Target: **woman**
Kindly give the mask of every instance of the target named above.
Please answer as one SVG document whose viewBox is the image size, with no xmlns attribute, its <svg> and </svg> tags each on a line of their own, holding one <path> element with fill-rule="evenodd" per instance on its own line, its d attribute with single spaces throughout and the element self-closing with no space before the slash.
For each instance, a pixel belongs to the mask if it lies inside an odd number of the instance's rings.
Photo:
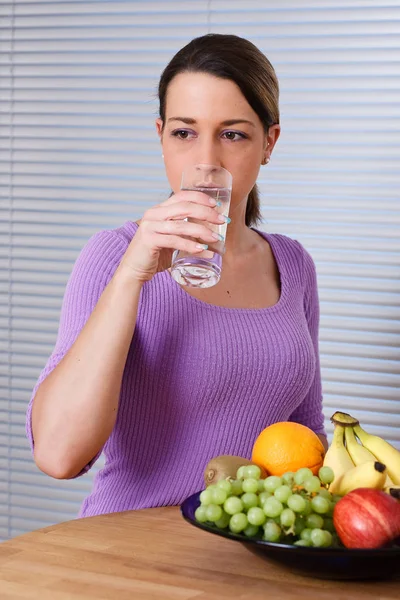
<svg viewBox="0 0 400 600">
<path fill-rule="evenodd" d="M 173 196 L 147 211 L 139 223 L 128 222 L 119 229 L 97 233 L 88 243 L 77 260 L 65 293 L 56 347 L 36 385 L 27 418 L 27 429 L 38 468 L 56 478 L 71 478 L 87 471 L 103 449 L 107 460 L 81 510 L 80 516 L 178 503 L 202 486 L 203 471 L 210 457 L 222 454 L 250 455 L 254 439 L 263 428 L 276 421 L 293 420 L 305 424 L 319 434 L 325 445 L 318 350 L 318 298 L 313 260 L 298 242 L 281 235 L 264 234 L 253 228 L 261 215 L 256 183 L 260 165 L 268 163 L 279 135 L 278 83 L 272 65 L 251 42 L 234 36 L 210 34 L 193 40 L 176 55 L 163 72 L 159 86 L 160 114 L 156 124 Z M 178 189 L 183 168 L 200 162 L 222 166 L 233 174 L 233 190 L 221 280 L 216 287 L 205 289 L 181 288 L 169 273 L 173 248 L 196 254 L 203 251 L 203 245 L 215 241 L 208 225 L 221 222 L 213 200 L 203 193 Z"/>
</svg>

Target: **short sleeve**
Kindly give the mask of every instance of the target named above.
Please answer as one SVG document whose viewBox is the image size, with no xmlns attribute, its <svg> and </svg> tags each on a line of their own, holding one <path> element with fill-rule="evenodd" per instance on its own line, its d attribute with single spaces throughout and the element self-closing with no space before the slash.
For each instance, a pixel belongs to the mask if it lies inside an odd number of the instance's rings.
<svg viewBox="0 0 400 600">
<path fill-rule="evenodd" d="M 306 396 L 302 402 L 291 415 L 290 420 L 300 423 L 308 427 L 318 434 L 326 434 L 324 426 L 323 401 L 319 349 L 319 323 L 320 315 L 319 300 L 316 268 L 313 260 L 309 253 L 301 246 L 303 255 L 303 300 L 304 312 L 315 353 L 315 372 L 314 379 Z"/>
<path fill-rule="evenodd" d="M 102 293 L 112 277 L 121 260 L 129 243 L 117 233 L 112 231 L 100 231 L 91 238 L 81 252 L 76 261 L 66 287 L 61 310 L 57 340 L 53 351 L 39 377 L 32 394 L 28 407 L 26 417 L 26 433 L 33 452 L 34 446 L 31 418 L 33 401 L 39 386 L 60 362 L 73 344 L 96 305 Z M 99 453 L 83 470 L 79 475 L 89 470 L 101 453 Z"/>
</svg>

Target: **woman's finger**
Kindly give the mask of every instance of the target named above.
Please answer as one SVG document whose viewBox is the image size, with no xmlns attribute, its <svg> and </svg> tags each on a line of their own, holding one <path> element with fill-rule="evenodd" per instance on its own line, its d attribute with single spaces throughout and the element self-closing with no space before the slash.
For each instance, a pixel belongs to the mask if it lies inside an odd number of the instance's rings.
<svg viewBox="0 0 400 600">
<path fill-rule="evenodd" d="M 144 215 L 142 221 L 155 221 L 178 220 L 183 220 L 189 218 L 207 222 L 218 225 L 224 224 L 227 220 L 225 216 L 221 214 L 214 208 L 192 202 L 182 201 L 169 205 L 161 205 L 148 209 Z"/>
<path fill-rule="evenodd" d="M 174 235 L 200 240 L 206 242 L 204 243 L 212 244 L 216 242 L 223 242 L 224 238 L 219 234 L 208 227 L 200 223 L 195 223 L 187 221 L 180 221 L 168 220 L 166 221 L 160 221 L 152 222 L 152 228 L 155 233 Z"/>
<path fill-rule="evenodd" d="M 199 254 L 207 250 L 208 245 L 189 239 L 184 238 L 176 235 L 167 235 L 154 232 L 149 235 L 152 246 L 161 250 L 166 248 L 168 249 L 177 250 L 192 254 Z"/>
<path fill-rule="evenodd" d="M 172 195 L 165 201 L 158 206 L 168 206 L 182 201 L 193 202 L 207 206 L 215 207 L 217 205 L 217 201 L 206 193 L 194 190 L 182 190 L 177 193 Z"/>
</svg>

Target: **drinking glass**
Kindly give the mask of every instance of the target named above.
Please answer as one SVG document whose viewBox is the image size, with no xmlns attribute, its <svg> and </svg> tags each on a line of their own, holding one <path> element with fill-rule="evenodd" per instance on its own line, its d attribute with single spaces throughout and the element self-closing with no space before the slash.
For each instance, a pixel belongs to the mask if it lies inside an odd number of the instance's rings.
<svg viewBox="0 0 400 600">
<path fill-rule="evenodd" d="M 208 249 L 199 254 L 193 255 L 186 252 L 175 250 L 172 258 L 171 275 L 179 284 L 199 288 L 207 288 L 217 284 L 220 279 L 222 264 L 222 254 L 224 250 L 227 226 L 227 222 L 220 224 L 206 223 L 210 229 L 222 236 L 222 240 L 208 245 Z M 232 190 L 232 175 L 225 168 L 203 164 L 198 164 L 186 168 L 182 175 L 181 190 L 201 191 L 217 201 L 216 211 L 228 217 Z M 189 220 L 196 222 L 193 218 Z"/>
</svg>

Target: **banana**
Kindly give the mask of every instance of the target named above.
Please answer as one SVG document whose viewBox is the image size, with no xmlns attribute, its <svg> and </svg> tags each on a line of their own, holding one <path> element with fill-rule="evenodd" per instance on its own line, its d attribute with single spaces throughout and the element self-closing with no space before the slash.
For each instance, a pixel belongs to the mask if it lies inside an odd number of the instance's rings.
<svg viewBox="0 0 400 600">
<path fill-rule="evenodd" d="M 338 482 L 347 471 L 355 467 L 344 445 L 344 427 L 340 425 L 335 425 L 332 443 L 329 447 L 324 459 L 324 466 L 328 466 L 333 470 L 335 477 L 329 487 L 329 491 L 334 494 L 340 493 L 337 490 Z"/>
<path fill-rule="evenodd" d="M 338 411 L 336 411 L 331 417 L 331 421 L 335 424 L 341 425 L 344 426 L 349 425 L 353 427 L 356 425 L 360 425 L 358 419 L 354 418 L 350 414 Z"/>
<path fill-rule="evenodd" d="M 386 466 L 377 461 L 367 461 L 346 471 L 338 480 L 335 494 L 344 495 L 358 488 L 372 488 L 382 490 L 386 479 Z"/>
<path fill-rule="evenodd" d="M 376 457 L 366 448 L 362 444 L 358 443 L 356 438 L 352 427 L 348 426 L 345 429 L 345 435 L 346 447 L 355 465 L 357 466 L 369 461 L 376 461 Z M 386 474 L 386 479 L 384 484 L 383 489 L 386 493 L 390 494 L 390 489 L 395 488 L 395 484 L 391 479 L 389 475 Z"/>
<path fill-rule="evenodd" d="M 392 485 L 387 486 L 385 482 L 385 484 L 383 490 L 383 491 L 392 496 L 396 499 L 400 501 L 400 486 L 396 486 Z"/>
<path fill-rule="evenodd" d="M 384 488 L 386 488 L 393 487 L 391 488 L 398 487 L 400 490 L 400 486 L 395 486 L 394 482 L 392 480 L 389 475 L 388 476 L 387 474 L 385 483 Z"/>
<path fill-rule="evenodd" d="M 396 485 L 400 485 L 400 452 L 385 440 L 375 435 L 369 434 L 362 429 L 359 424 L 353 427 L 355 433 L 365 448 L 366 448 L 375 456 L 377 460 L 385 464 L 387 468 L 387 473 L 392 481 Z"/>
<path fill-rule="evenodd" d="M 376 458 L 370 451 L 357 441 L 352 427 L 346 425 L 345 430 L 345 435 L 346 447 L 349 454 L 356 467 L 366 462 L 371 461 L 375 461 Z"/>
</svg>

